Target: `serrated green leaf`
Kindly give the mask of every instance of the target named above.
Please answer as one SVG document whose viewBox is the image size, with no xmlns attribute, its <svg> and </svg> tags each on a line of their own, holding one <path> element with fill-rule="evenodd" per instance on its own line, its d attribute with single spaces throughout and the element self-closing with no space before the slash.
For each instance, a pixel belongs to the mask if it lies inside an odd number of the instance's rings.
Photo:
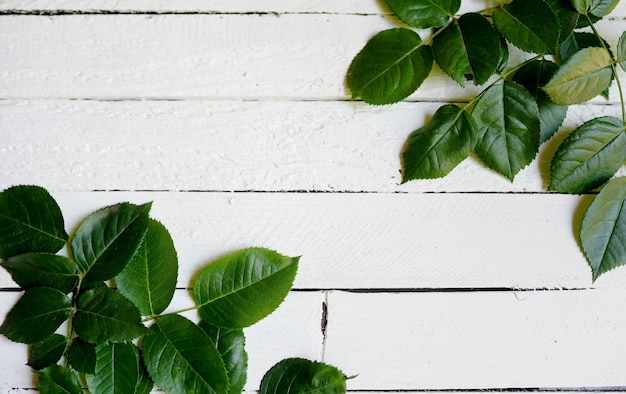
<svg viewBox="0 0 626 394">
<path fill-rule="evenodd" d="M 194 300 L 199 307 L 199 314 L 204 321 L 213 325 L 229 328 L 243 328 L 252 325 L 271 313 L 280 305 L 290 290 L 297 271 L 299 257 L 287 257 L 270 250 L 261 248 L 249 248 L 234 252 L 215 261 L 201 269 L 194 282 L 192 291 Z"/>
<path fill-rule="evenodd" d="M 290 358 L 281 361 L 272 367 L 265 375 L 262 380 L 260 388 L 260 394 L 272 394 L 276 393 L 287 394 L 301 394 L 305 393 L 326 394 L 345 393 L 347 377 L 336 367 L 320 362 L 316 362 L 300 358 Z"/>
<path fill-rule="evenodd" d="M 503 175 L 512 181 L 516 174 L 533 160 L 537 153 L 539 144 L 540 125 L 537 105 L 528 91 L 520 85 L 511 81 L 505 81 L 505 83 L 493 85 L 483 93 L 473 108 L 472 114 L 477 124 L 479 137 L 474 151 L 487 166 Z"/>
<path fill-rule="evenodd" d="M 49 288 L 34 288 L 26 290 L 22 296 L 7 314 L 3 323 L 0 327 L 0 334 L 2 334 L 12 341 L 32 344 L 43 340 L 51 336 L 62 323 L 69 318 L 72 310 L 71 300 L 63 293 L 55 289 Z"/>
<path fill-rule="evenodd" d="M 72 368 L 77 371 L 88 374 L 94 374 L 95 372 L 96 355 L 95 351 L 96 345 L 83 341 L 79 338 L 75 338 L 69 350 L 69 360 Z"/>
<path fill-rule="evenodd" d="M 414 131 L 409 137 L 405 148 L 402 154 L 403 168 L 403 183 L 415 179 L 427 179 L 445 176 L 451 171 L 471 153 L 477 129 L 474 119 L 464 109 L 452 104 L 448 104 L 439 108 L 427 125 Z"/>
<path fill-rule="evenodd" d="M 568 107 L 554 103 L 540 87 L 546 84 L 552 76 L 558 67 L 555 63 L 547 60 L 536 60 L 526 64 L 515 73 L 512 80 L 520 84 L 526 88 L 536 101 L 538 106 L 540 125 L 540 143 L 547 141 L 556 132 L 563 122 L 567 114 Z"/>
<path fill-rule="evenodd" d="M 594 282 L 601 275 L 619 266 L 626 264 L 626 177 L 620 177 L 609 182 L 594 199 L 584 214 L 580 230 L 580 238 L 582 248 L 591 268 Z"/>
<path fill-rule="evenodd" d="M 548 83 L 542 88 L 556 104 L 566 105 L 582 103 L 600 94 L 610 85 L 612 76 L 611 64 L 612 60 L 610 55 L 604 48 L 589 47 L 580 50 L 570 57 L 562 64 Z"/>
<path fill-rule="evenodd" d="M 238 394 L 242 392 L 246 382 L 247 378 L 248 357 L 245 348 L 245 336 L 242 329 L 230 329 L 213 326 L 203 321 L 198 324 L 215 344 L 224 362 L 230 384 L 230 389 L 229 394 Z"/>
<path fill-rule="evenodd" d="M 229 392 L 229 384 L 226 370 L 220 354 L 211 340 L 203 330 L 184 317 L 177 315 L 166 315 L 159 318 L 151 328 L 151 334 L 145 336 L 142 342 L 143 357 L 148 371 L 156 385 L 164 391 L 174 393 L 216 393 L 221 394 Z"/>
<path fill-rule="evenodd" d="M 499 32 L 512 44 L 526 52 L 541 54 L 554 54 L 559 40 L 560 32 L 559 21 L 555 13 L 549 5 L 542 0 L 514 0 L 514 1 L 499 8 L 494 11 L 493 16 L 494 23 Z"/>
<path fill-rule="evenodd" d="M 86 274 L 86 280 L 107 280 L 120 273 L 140 246 L 148 227 L 148 214 L 152 204 L 137 205 L 126 203 L 121 203 L 101 209 L 89 215 L 79 226 L 71 241 L 72 254 L 81 272 Z"/>
<path fill-rule="evenodd" d="M 170 303 L 176 288 L 178 267 L 177 255 L 172 238 L 166 228 L 160 222 L 150 219 L 147 233 L 140 247 L 122 272 L 116 276 L 115 281 L 119 291 L 139 308 L 142 315 L 156 315 L 164 311 Z"/>
<path fill-rule="evenodd" d="M 43 369 L 53 364 L 56 364 L 62 356 L 67 346 L 68 342 L 65 336 L 58 334 L 54 334 L 42 341 L 30 345 L 27 365 L 28 365 L 35 370 Z"/>
<path fill-rule="evenodd" d="M 90 392 L 101 394 L 124 394 L 129 393 L 134 394 L 139 379 L 138 360 L 134 345 L 126 343 L 105 343 L 96 347 L 96 362 L 94 375 L 87 375 L 87 381 Z"/>
<path fill-rule="evenodd" d="M 572 0 L 573 7 L 581 14 L 590 14 L 597 18 L 601 18 L 606 15 L 610 14 L 615 7 L 619 2 L 619 0 Z"/>
<path fill-rule="evenodd" d="M 396 28 L 383 31 L 374 36 L 356 56 L 349 67 L 347 78 L 348 86 L 352 93 L 353 99 L 360 98 L 369 104 L 391 104 L 403 100 L 415 91 L 427 77 L 432 69 L 433 59 L 432 50 L 430 46 L 425 45 L 418 34 L 410 30 L 402 28 Z"/>
<path fill-rule="evenodd" d="M 109 341 L 127 341 L 137 338 L 146 332 L 146 328 L 141 323 L 140 312 L 134 304 L 117 292 L 107 287 L 101 287 L 87 291 L 79 296 L 77 303 L 77 308 L 74 318 L 74 329 L 80 338 L 90 343 L 99 344 Z"/>
<path fill-rule="evenodd" d="M 82 394 L 82 388 L 78 377 L 74 371 L 59 365 L 50 365 L 44 369 L 37 371 L 38 379 L 37 384 L 37 388 L 41 394 Z"/>
<path fill-rule="evenodd" d="M 582 32 L 575 32 L 569 36 L 561 43 L 559 51 L 561 62 L 566 60 L 577 52 L 584 48 L 593 47 L 601 48 L 604 46 L 608 48 L 608 43 L 592 33 Z"/>
<path fill-rule="evenodd" d="M 500 46 L 498 60 L 496 69 L 496 73 L 502 73 L 506 67 L 508 63 L 509 57 L 509 51 L 507 42 L 505 38 L 499 35 L 500 39 Z"/>
<path fill-rule="evenodd" d="M 394 14 L 402 21 L 408 25 L 419 29 L 423 29 L 444 26 L 450 19 L 459 10 L 461 1 L 459 0 L 385 0 L 385 1 Z"/>
<path fill-rule="evenodd" d="M 622 70 L 626 71 L 626 31 L 624 32 L 623 32 L 619 39 L 618 43 L 617 52 L 617 60 Z"/>
<path fill-rule="evenodd" d="M 573 31 L 576 27 L 579 17 L 579 13 L 574 9 L 570 0 L 545 0 L 545 1 L 555 14 L 559 22 L 559 43 L 563 42 Z"/>
<path fill-rule="evenodd" d="M 154 387 L 154 383 L 150 377 L 145 365 L 141 351 L 135 347 L 135 348 L 139 362 L 138 366 L 139 374 L 139 379 L 135 388 L 134 394 L 147 394 L 151 393 Z"/>
<path fill-rule="evenodd" d="M 561 144 L 554 155 L 551 166 L 551 183 L 548 189 L 565 193 L 578 194 L 586 192 L 600 186 L 613 176 L 626 160 L 626 132 L 625 127 L 621 120 L 613 117 L 605 116 L 588 121 L 573 131 Z"/>
<path fill-rule="evenodd" d="M 46 190 L 37 186 L 15 186 L 0 192 L 0 258 L 4 259 L 20 254 L 33 252 L 57 253 L 65 244 L 68 236 L 65 231 L 63 217 L 60 209 L 56 202 Z"/>
<path fill-rule="evenodd" d="M 36 287 L 49 287 L 54 288 L 66 294 L 72 291 L 78 281 L 77 266 L 73 261 L 63 256 L 45 253 L 30 253 L 12 257 L 7 260 L 0 263 L 11 275 L 14 281 L 20 286 L 25 289 Z"/>
<path fill-rule="evenodd" d="M 463 87 L 467 74 L 478 85 L 482 85 L 495 73 L 501 57 L 494 57 L 493 53 L 500 53 L 501 48 L 500 37 L 489 21 L 482 15 L 475 13 L 466 13 L 438 33 L 433 42 L 433 52 L 435 60 L 441 69 Z"/>
</svg>

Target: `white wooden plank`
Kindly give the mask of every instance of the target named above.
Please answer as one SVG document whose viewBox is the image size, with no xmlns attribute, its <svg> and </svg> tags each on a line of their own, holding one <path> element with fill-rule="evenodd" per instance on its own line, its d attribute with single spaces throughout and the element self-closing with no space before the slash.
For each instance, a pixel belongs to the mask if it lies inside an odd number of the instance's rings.
<svg viewBox="0 0 626 394">
<path fill-rule="evenodd" d="M 70 15 L 58 16 L 10 15 L 1 16 L 0 31 L 0 98 L 54 97 L 59 98 L 239 98 L 346 99 L 350 94 L 345 85 L 346 72 L 352 59 L 371 37 L 381 30 L 399 25 L 393 18 L 379 15 L 289 14 L 192 15 Z M 481 90 L 470 85 L 464 91 L 440 71 L 434 71 L 411 100 L 465 100 Z M 615 45 L 622 31 L 622 20 L 598 22 L 598 27 L 611 45 Z M 512 51 L 511 62 L 523 56 L 517 51 Z M 616 101 L 617 94 L 614 89 L 611 96 Z"/>
<path fill-rule="evenodd" d="M 624 333 L 626 322 L 626 290 L 611 290 L 522 292 L 479 292 L 375 294 L 360 294 L 332 292 L 329 296 L 325 362 L 341 366 L 346 373 L 359 375 L 348 384 L 351 390 L 380 390 L 455 389 L 614 387 L 621 390 L 626 384 L 624 372 L 626 368 Z"/>
<path fill-rule="evenodd" d="M 322 341 L 321 324 L 322 302 L 326 296 L 319 292 L 292 292 L 275 312 L 260 322 L 245 330 L 246 338 L 246 347 L 249 357 L 247 389 L 251 391 L 259 388 L 260 382 L 266 371 L 282 359 L 290 357 L 302 357 L 318 361 L 322 354 Z M 14 388 L 34 388 L 34 375 L 27 365 L 27 345 L 12 343 L 1 335 L 0 338 L 0 393 L 9 392 Z M 0 316 L 2 320 L 21 294 L 17 292 L 0 292 Z M 178 290 L 168 311 L 179 310 L 194 304 L 186 290 Z M 197 313 L 186 313 L 185 316 L 197 322 Z"/>
<path fill-rule="evenodd" d="M 105 190 L 217 190 L 394 192 L 545 191 L 549 180 L 550 158 L 565 134 L 555 138 L 543 147 L 537 159 L 517 175 L 513 184 L 472 157 L 463 162 L 447 176 L 439 179 L 414 181 L 401 185 L 400 154 L 410 132 L 424 124 L 441 104 L 437 103 L 408 102 L 386 107 L 377 107 L 348 102 L 236 101 L 140 101 L 0 100 L 0 153 L 4 161 L 0 171 L 0 187 L 4 188 L 14 184 L 47 184 L 58 190 L 74 191 Z M 571 107 L 562 129 L 567 132 L 595 116 L 621 116 L 619 106 L 587 105 Z"/>
<path fill-rule="evenodd" d="M 134 193 L 130 192 L 60 193 L 53 193 L 65 213 L 67 228 L 71 230 L 90 212 L 106 205 L 128 200 L 137 203 L 153 201 L 152 215 L 170 230 L 179 254 L 179 287 L 186 287 L 195 273 L 205 265 L 228 252 L 251 246 L 263 246 L 291 256 L 302 256 L 294 287 L 303 289 L 368 288 L 575 288 L 591 286 L 591 273 L 573 235 L 574 215 L 589 201 L 589 197 L 548 194 L 368 194 L 348 193 Z M 626 278 L 626 269 L 618 269 L 599 278 L 595 286 L 606 288 L 623 288 Z M 2 272 L 0 287 L 14 286 L 6 273 Z"/>
</svg>

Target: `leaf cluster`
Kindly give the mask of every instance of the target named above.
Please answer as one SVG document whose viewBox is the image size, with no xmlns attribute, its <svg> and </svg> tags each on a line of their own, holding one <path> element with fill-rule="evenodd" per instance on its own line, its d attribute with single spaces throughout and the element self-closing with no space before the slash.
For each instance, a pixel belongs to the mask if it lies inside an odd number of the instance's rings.
<svg viewBox="0 0 626 394">
<path fill-rule="evenodd" d="M 194 306 L 178 312 L 166 312 L 176 289 L 178 260 L 173 241 L 165 226 L 149 217 L 151 203 L 140 205 L 121 203 L 103 208 L 87 216 L 70 237 L 65 231 L 62 213 L 56 202 L 45 189 L 35 186 L 15 186 L 0 193 L 0 263 L 24 291 L 0 327 L 0 333 L 12 341 L 30 345 L 28 363 L 38 375 L 37 387 L 41 393 L 82 393 L 85 386 L 92 393 L 149 393 L 155 385 L 167 393 L 241 393 L 246 382 L 248 360 L 243 329 L 256 323 L 277 309 L 290 290 L 297 271 L 299 258 L 285 256 L 264 248 L 248 248 L 231 253 L 207 265 L 199 271 L 191 285 Z M 302 359 L 286 359 L 268 372 L 263 382 L 261 393 L 275 392 L 285 381 L 296 382 L 285 393 L 315 392 L 324 393 L 345 393 L 346 376 L 333 366 Z M 196 324 L 179 313 L 198 309 L 201 321 Z M 58 253 L 66 246 L 68 257 Z"/>
<path fill-rule="evenodd" d="M 573 130 L 558 147 L 551 161 L 549 191 L 577 194 L 593 191 L 613 178 L 626 159 L 626 111 L 617 68 L 626 69 L 626 31 L 621 35 L 614 54 L 595 28 L 595 23 L 609 14 L 620 0 L 516 0 L 477 12 L 458 14 L 461 0 L 384 0 L 390 9 L 406 26 L 389 29 L 376 34 L 353 59 L 347 74 L 347 84 L 353 96 L 373 105 L 391 104 L 407 98 L 416 91 L 431 73 L 435 65 L 463 88 L 468 83 L 486 87 L 466 104 L 445 104 L 437 110 L 427 124 L 411 133 L 402 152 L 402 182 L 443 177 L 473 153 L 488 167 L 512 181 L 518 173 L 535 159 L 541 146 L 559 130 L 566 116 L 569 105 L 583 103 L 599 95 L 607 98 L 610 85 L 615 81 L 620 95 L 623 118 L 608 116 L 591 119 Z M 612 181 L 619 192 L 605 192 L 611 202 L 587 211 L 580 231 L 581 245 L 591 267 L 594 281 L 601 273 L 626 263 L 624 213 L 607 207 L 624 206 L 624 181 Z M 509 50 L 521 51 L 524 55 L 519 64 L 509 64 Z M 589 231 L 590 223 L 602 223 Z"/>
</svg>

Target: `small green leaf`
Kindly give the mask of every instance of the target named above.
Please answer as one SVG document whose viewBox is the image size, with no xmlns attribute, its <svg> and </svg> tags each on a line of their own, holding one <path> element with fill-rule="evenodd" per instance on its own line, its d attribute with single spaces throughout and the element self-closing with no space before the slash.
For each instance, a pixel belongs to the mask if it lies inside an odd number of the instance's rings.
<svg viewBox="0 0 626 394">
<path fill-rule="evenodd" d="M 443 27 L 455 13 L 459 10 L 461 1 L 459 0 L 385 0 L 385 1 L 394 14 L 402 21 L 408 25 L 419 29 L 423 29 L 435 27 Z"/>
<path fill-rule="evenodd" d="M 590 14 L 597 18 L 601 18 L 611 13 L 616 6 L 619 2 L 619 0 L 572 0 L 573 5 L 580 14 Z"/>
<path fill-rule="evenodd" d="M 172 238 L 166 228 L 160 222 L 150 219 L 147 233 L 140 247 L 122 272 L 116 276 L 115 281 L 120 293 L 133 302 L 139 309 L 142 315 L 156 315 L 164 311 L 170 303 L 176 288 L 178 265 L 177 255 Z"/>
<path fill-rule="evenodd" d="M 349 67 L 347 78 L 348 86 L 352 93 L 353 99 L 360 98 L 371 104 L 391 104 L 403 100 L 415 91 L 427 77 L 432 69 L 433 57 L 431 47 L 424 44 L 418 34 L 410 30 L 402 28 L 396 28 L 383 31 L 374 36 L 356 56 Z"/>
<path fill-rule="evenodd" d="M 478 126 L 478 138 L 475 151 L 482 161 L 492 169 L 502 174 L 512 181 L 516 174 L 530 163 L 537 154 L 539 143 L 540 124 L 537 105 L 530 93 L 520 85 L 511 81 L 505 81 L 504 83 L 493 85 L 483 92 L 473 109 L 472 114 Z"/>
<path fill-rule="evenodd" d="M 136 352 L 137 354 L 139 375 L 139 379 L 135 388 L 134 394 L 150 394 L 154 388 L 154 384 L 145 366 L 141 351 L 135 347 Z"/>
<path fill-rule="evenodd" d="M 0 193 L 0 258 L 5 259 L 19 254 L 35 252 L 57 253 L 65 244 L 68 236 L 64 229 L 64 223 L 61 211 L 56 202 L 46 190 L 37 186 L 14 186 Z"/>
<path fill-rule="evenodd" d="M 77 371 L 88 374 L 95 374 L 96 353 L 95 351 L 96 345 L 83 341 L 79 338 L 75 338 L 70 348 L 69 355 L 70 366 Z"/>
<path fill-rule="evenodd" d="M 272 367 L 265 375 L 262 380 L 260 388 L 260 394 L 272 394 L 276 393 L 287 394 L 296 394 L 307 393 L 326 394 L 345 393 L 347 377 L 337 368 L 327 364 L 299 358 L 290 358 L 281 361 Z"/>
<path fill-rule="evenodd" d="M 592 33 L 582 32 L 575 32 L 571 34 L 561 43 L 559 51 L 560 58 L 562 62 L 566 60 L 577 52 L 584 48 L 593 47 L 601 48 L 604 46 L 608 49 L 608 43 Z"/>
<path fill-rule="evenodd" d="M 626 177 L 620 177 L 609 182 L 594 199 L 585 213 L 581 224 L 580 233 L 581 246 L 592 270 L 594 282 L 601 275 L 619 266 L 626 264 Z"/>
<path fill-rule="evenodd" d="M 166 315 L 159 318 L 151 328 L 151 334 L 144 337 L 142 347 L 145 364 L 150 375 L 157 386 L 166 392 L 177 393 L 214 393 L 223 394 L 229 392 L 228 376 L 220 354 L 211 340 L 203 330 L 184 317 L 177 315 Z"/>
<path fill-rule="evenodd" d="M 433 52 L 435 60 L 441 69 L 460 85 L 464 87 L 464 82 L 467 75 L 478 85 L 482 85 L 495 73 L 501 57 L 494 57 L 493 53 L 500 53 L 501 48 L 500 37 L 489 21 L 482 15 L 475 13 L 466 13 L 443 29 L 433 40 Z"/>
<path fill-rule="evenodd" d="M 137 354 L 134 345 L 126 343 L 106 343 L 96 347 L 96 362 L 94 375 L 88 375 L 87 381 L 90 392 L 95 393 L 135 393 L 135 389 L 139 380 L 139 375 Z"/>
<path fill-rule="evenodd" d="M 133 340 L 146 332 L 146 328 L 140 322 L 141 317 L 138 308 L 119 293 L 107 287 L 101 287 L 87 291 L 79 296 L 77 304 L 77 310 L 74 317 L 74 328 L 79 337 L 90 343 L 99 344 L 109 341 L 115 342 Z"/>
<path fill-rule="evenodd" d="M 230 390 L 229 394 L 238 394 L 242 392 L 246 382 L 247 377 L 248 357 L 245 348 L 245 336 L 242 329 L 232 329 L 216 327 L 202 321 L 198 324 L 215 344 L 224 362 L 230 384 Z"/>
<path fill-rule="evenodd" d="M 30 346 L 27 365 L 28 365 L 35 370 L 43 369 L 53 364 L 56 364 L 63 355 L 68 343 L 67 339 L 65 336 L 58 334 L 54 334 L 42 341 L 35 343 Z"/>
<path fill-rule="evenodd" d="M 588 121 L 573 131 L 560 145 L 553 158 L 551 166 L 551 183 L 548 189 L 565 193 L 578 194 L 586 192 L 601 185 L 613 176 L 626 160 L 626 134 L 625 127 L 621 120 L 613 117 L 605 116 Z"/>
<path fill-rule="evenodd" d="M 472 150 L 474 138 L 477 132 L 477 126 L 471 115 L 461 108 L 452 104 L 446 104 L 438 109 L 427 125 L 414 131 L 409 137 L 405 148 L 402 154 L 403 168 L 403 183 L 415 179 L 427 179 L 445 176 L 469 155 Z"/>
<path fill-rule="evenodd" d="M 587 101 L 600 94 L 610 85 L 612 77 L 611 63 L 612 61 L 610 54 L 603 48 L 589 47 L 580 50 L 566 60 L 559 68 L 549 82 L 545 85 L 543 89 L 549 95 L 553 102 L 565 105 L 581 103 Z"/>
<path fill-rule="evenodd" d="M 2 334 L 12 341 L 32 344 L 43 340 L 51 336 L 62 323 L 69 318 L 72 310 L 71 301 L 65 294 L 55 289 L 49 288 L 34 288 L 26 290 L 22 296 L 7 314 L 4 322 L 0 328 L 0 334 Z"/>
<path fill-rule="evenodd" d="M 618 43 L 617 52 L 617 60 L 621 68 L 625 71 L 626 71 L 626 31 L 624 32 L 623 32 L 619 39 Z"/>
<path fill-rule="evenodd" d="M 297 271 L 299 258 L 283 256 L 271 250 L 259 248 L 249 248 L 232 253 L 213 262 L 202 269 L 197 276 L 194 282 L 192 291 L 194 300 L 199 307 L 199 314 L 204 321 L 213 325 L 230 328 L 243 328 L 252 325 L 271 313 L 280 305 L 290 290 Z"/>
<path fill-rule="evenodd" d="M 82 394 L 82 388 L 78 377 L 74 371 L 59 365 L 50 365 L 44 369 L 37 371 L 38 379 L 37 384 L 37 388 L 41 394 Z"/>
<path fill-rule="evenodd" d="M 512 44 L 526 52 L 541 54 L 554 54 L 559 40 L 560 30 L 559 21 L 555 13 L 549 5 L 542 0 L 514 0 L 514 1 L 499 8 L 494 11 L 493 16 L 494 23 L 499 32 Z"/>
<path fill-rule="evenodd" d="M 538 106 L 540 125 L 540 143 L 547 141 L 559 128 L 563 122 L 567 114 L 568 107 L 556 104 L 539 88 L 547 83 L 558 67 L 555 63 L 547 60 L 536 60 L 526 64 L 516 72 L 512 80 L 520 84 L 526 88 L 536 101 Z"/>
<path fill-rule="evenodd" d="M 78 280 L 77 267 L 73 261 L 63 256 L 45 253 L 30 253 L 12 257 L 7 260 L 0 263 L 11 275 L 14 281 L 21 287 L 26 289 L 36 287 L 49 287 L 54 288 L 66 294 L 73 290 Z"/>
</svg>

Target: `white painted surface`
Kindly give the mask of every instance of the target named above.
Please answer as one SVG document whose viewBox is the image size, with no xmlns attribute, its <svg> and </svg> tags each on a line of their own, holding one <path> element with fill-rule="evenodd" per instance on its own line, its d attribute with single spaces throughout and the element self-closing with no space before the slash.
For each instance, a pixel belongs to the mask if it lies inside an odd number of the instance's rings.
<svg viewBox="0 0 626 394">
<path fill-rule="evenodd" d="M 49 189 L 62 206 L 69 231 L 90 211 L 119 201 L 154 202 L 152 214 L 171 230 L 181 260 L 179 286 L 183 289 L 200 266 L 239 247 L 265 246 L 290 255 L 303 255 L 294 290 L 276 313 L 247 331 L 251 362 L 247 392 L 254 392 L 265 370 L 284 357 L 306 357 L 331 362 L 355 377 L 347 387 L 358 392 L 499 389 L 602 388 L 622 393 L 625 389 L 626 269 L 613 271 L 593 283 L 573 233 L 589 197 L 546 194 L 548 158 L 567 132 L 592 116 L 621 115 L 614 87 L 611 101 L 571 107 L 562 133 L 544 147 L 536 160 L 510 183 L 470 157 L 446 178 L 400 185 L 399 154 L 409 133 L 423 124 L 445 100 L 463 101 L 478 91 L 475 87 L 463 92 L 438 71 L 410 100 L 393 106 L 373 107 L 350 101 L 344 75 L 352 58 L 377 31 L 399 25 L 380 1 L 230 0 L 87 0 L 79 3 L 63 0 L 0 0 L 0 190 L 15 184 L 39 184 Z M 0 339 L 0 393 L 26 393 L 34 379 L 25 365 L 26 347 Z M 626 3 L 621 2 L 608 20 L 598 27 L 614 48 L 624 27 Z M 14 291 L 1 291 L 0 316 L 4 315 L 19 295 Z M 322 301 L 329 305 L 326 338 L 321 334 Z M 464 11 L 495 2 L 474 0 L 463 2 Z M 0 288 L 16 288 L 7 273 L 0 273 Z M 178 291 L 175 305 L 188 305 L 185 290 Z"/>
</svg>

